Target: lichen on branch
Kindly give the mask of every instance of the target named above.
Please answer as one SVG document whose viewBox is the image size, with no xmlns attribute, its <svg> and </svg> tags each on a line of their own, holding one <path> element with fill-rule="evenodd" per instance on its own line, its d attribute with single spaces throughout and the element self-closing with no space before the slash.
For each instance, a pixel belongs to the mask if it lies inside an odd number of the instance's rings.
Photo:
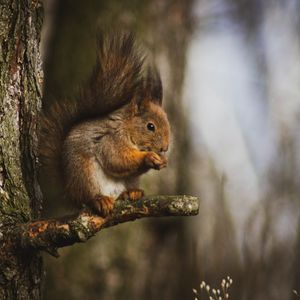
<svg viewBox="0 0 300 300">
<path fill-rule="evenodd" d="M 198 214 L 199 208 L 199 201 L 197 197 L 180 195 L 176 196 L 163 196 L 151 196 L 145 197 L 137 201 L 128 201 L 120 200 L 116 201 L 114 208 L 110 215 L 104 218 L 98 215 L 93 214 L 90 210 L 86 209 L 77 214 L 60 218 L 34 221 L 17 226 L 15 233 L 15 240 L 20 244 L 22 248 L 33 248 L 37 250 L 44 250 L 54 256 L 58 256 L 57 248 L 71 245 L 75 243 L 84 242 L 89 239 L 102 229 L 122 223 L 142 218 L 149 217 L 180 216 L 193 216 Z"/>
</svg>

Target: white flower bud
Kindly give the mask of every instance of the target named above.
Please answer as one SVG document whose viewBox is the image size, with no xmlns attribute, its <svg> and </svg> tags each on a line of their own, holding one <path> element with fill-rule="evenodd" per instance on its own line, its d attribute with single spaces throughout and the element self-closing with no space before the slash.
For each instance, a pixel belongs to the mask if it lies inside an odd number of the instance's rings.
<svg viewBox="0 0 300 300">
<path fill-rule="evenodd" d="M 226 283 L 225 279 L 223 279 L 221 283 L 221 286 L 224 287 L 225 287 Z"/>
</svg>

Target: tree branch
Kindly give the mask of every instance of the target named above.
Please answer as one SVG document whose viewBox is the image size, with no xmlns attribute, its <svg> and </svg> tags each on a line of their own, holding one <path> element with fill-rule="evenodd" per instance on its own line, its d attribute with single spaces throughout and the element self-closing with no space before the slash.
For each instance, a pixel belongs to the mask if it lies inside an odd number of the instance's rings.
<svg viewBox="0 0 300 300">
<path fill-rule="evenodd" d="M 56 219 L 40 220 L 34 221 L 29 223 L 23 224 L 16 228 L 14 235 L 15 241 L 19 242 L 22 248 L 32 248 L 46 251 L 55 257 L 59 256 L 57 250 L 58 248 L 71 245 L 80 242 L 85 242 L 102 229 L 125 222 L 147 217 L 180 216 L 192 216 L 198 214 L 199 206 L 198 198 L 190 196 L 153 196 L 143 198 L 137 201 L 116 201 L 115 206 L 111 214 L 105 218 L 94 214 L 90 211 L 86 209 L 78 214 Z"/>
</svg>

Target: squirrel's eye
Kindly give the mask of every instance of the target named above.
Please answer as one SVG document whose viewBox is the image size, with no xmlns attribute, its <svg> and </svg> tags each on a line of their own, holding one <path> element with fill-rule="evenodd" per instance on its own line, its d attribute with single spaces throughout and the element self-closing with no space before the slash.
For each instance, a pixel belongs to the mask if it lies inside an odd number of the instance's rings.
<svg viewBox="0 0 300 300">
<path fill-rule="evenodd" d="M 148 123 L 147 125 L 147 129 L 151 131 L 155 131 L 155 127 L 153 123 Z"/>
<path fill-rule="evenodd" d="M 100 141 L 102 137 L 101 134 L 100 136 L 96 136 L 94 139 L 94 141 Z"/>
</svg>

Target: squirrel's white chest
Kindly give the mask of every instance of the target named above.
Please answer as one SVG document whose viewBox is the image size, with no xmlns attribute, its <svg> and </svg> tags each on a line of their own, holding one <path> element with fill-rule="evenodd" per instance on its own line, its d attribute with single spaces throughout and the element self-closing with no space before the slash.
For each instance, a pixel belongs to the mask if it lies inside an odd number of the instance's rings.
<svg viewBox="0 0 300 300">
<path fill-rule="evenodd" d="M 100 165 L 96 162 L 95 161 L 94 168 L 94 174 L 93 178 L 95 186 L 99 188 L 99 192 L 103 195 L 108 196 L 115 198 L 117 198 L 122 192 L 126 190 L 126 189 L 124 181 L 118 180 L 116 180 L 106 175 L 103 171 Z"/>
</svg>

